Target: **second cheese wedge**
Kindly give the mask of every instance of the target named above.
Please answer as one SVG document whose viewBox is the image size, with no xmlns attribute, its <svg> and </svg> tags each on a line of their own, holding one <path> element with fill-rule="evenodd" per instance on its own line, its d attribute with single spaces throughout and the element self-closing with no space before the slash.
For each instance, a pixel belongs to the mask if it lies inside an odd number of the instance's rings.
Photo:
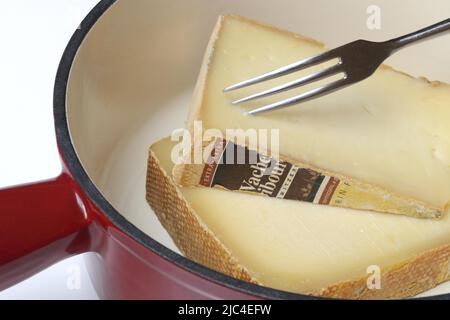
<svg viewBox="0 0 450 320">
<path fill-rule="evenodd" d="M 259 283 L 265 286 L 292 292 L 344 298 L 382 298 L 411 296 L 433 287 L 439 283 L 450 279 L 450 215 L 445 215 L 442 220 L 418 219 L 397 215 L 376 213 L 310 204 L 303 202 L 277 199 L 224 190 L 194 187 L 177 188 L 170 176 L 174 165 L 171 158 L 172 148 L 176 145 L 167 138 L 153 145 L 149 152 L 147 179 L 147 200 L 179 249 L 189 258 L 213 269 L 243 280 Z M 370 287 L 366 284 L 374 272 L 379 272 L 379 287 Z"/>
</svg>

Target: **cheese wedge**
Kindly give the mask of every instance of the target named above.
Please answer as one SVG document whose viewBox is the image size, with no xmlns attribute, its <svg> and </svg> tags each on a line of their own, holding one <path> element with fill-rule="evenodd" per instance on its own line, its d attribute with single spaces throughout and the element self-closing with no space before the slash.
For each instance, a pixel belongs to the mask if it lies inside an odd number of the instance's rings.
<svg viewBox="0 0 450 320">
<path fill-rule="evenodd" d="M 201 120 L 203 129 L 216 128 L 222 131 L 235 128 L 248 129 L 279 129 L 279 153 L 287 157 L 309 164 L 314 167 L 342 174 L 430 204 L 444 210 L 450 202 L 450 85 L 414 78 L 385 66 L 381 67 L 372 77 L 358 84 L 327 96 L 295 106 L 254 116 L 245 115 L 247 110 L 297 94 L 296 90 L 279 95 L 249 102 L 241 106 L 231 105 L 231 101 L 324 68 L 319 66 L 259 85 L 225 94 L 222 89 L 232 84 L 324 51 L 323 45 L 309 39 L 237 16 L 228 15 L 220 18 L 211 38 L 199 77 L 190 111 L 188 125 L 192 126 L 194 120 Z M 298 90 L 303 91 L 319 86 L 320 82 Z"/>
<path fill-rule="evenodd" d="M 240 279 L 287 291 L 342 298 L 380 298 L 412 296 L 433 287 L 439 283 L 450 279 L 450 218 L 447 213 L 442 220 L 418 219 L 398 215 L 375 213 L 316 205 L 304 202 L 277 199 L 217 189 L 190 187 L 177 188 L 170 176 L 174 165 L 171 159 L 171 153 L 174 143 L 167 138 L 153 145 L 149 152 L 147 179 L 147 200 L 179 249 L 189 258 L 216 270 Z M 368 285 L 380 271 L 380 276 L 373 286 Z"/>
</svg>

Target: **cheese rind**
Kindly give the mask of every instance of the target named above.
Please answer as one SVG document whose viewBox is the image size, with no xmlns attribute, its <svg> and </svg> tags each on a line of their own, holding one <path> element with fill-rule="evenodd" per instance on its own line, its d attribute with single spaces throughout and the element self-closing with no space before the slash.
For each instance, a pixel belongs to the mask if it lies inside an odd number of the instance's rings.
<svg viewBox="0 0 450 320">
<path fill-rule="evenodd" d="M 204 128 L 216 128 L 222 131 L 233 128 L 250 129 L 279 129 L 280 154 L 316 167 L 345 175 L 433 205 L 444 210 L 450 201 L 450 107 L 450 85 L 413 78 L 384 65 L 369 79 L 333 94 L 295 106 L 255 116 L 246 116 L 245 111 L 296 93 L 295 91 L 246 103 L 243 107 L 231 105 L 231 101 L 274 85 L 318 70 L 319 66 L 259 85 L 224 94 L 221 90 L 229 85 L 298 60 L 324 51 L 323 46 L 309 39 L 237 16 L 227 15 L 219 19 L 207 49 L 190 110 L 188 125 L 192 125 L 194 120 L 201 120 Z"/>
<path fill-rule="evenodd" d="M 181 186 L 200 186 L 213 187 L 242 192 L 247 192 L 281 199 L 311 202 L 316 204 L 363 210 L 368 210 L 386 213 L 401 214 L 417 218 L 441 218 L 442 211 L 427 204 L 413 199 L 409 199 L 375 186 L 370 185 L 342 175 L 315 168 L 295 160 L 270 156 L 267 151 L 244 146 L 221 138 L 217 138 L 212 141 L 205 141 L 202 148 L 197 149 L 209 157 L 200 163 L 193 162 L 197 148 L 192 147 L 181 163 L 175 166 L 173 170 L 173 176 L 175 183 Z M 237 162 L 239 158 L 246 161 Z"/>
<path fill-rule="evenodd" d="M 342 298 L 379 298 L 412 296 L 450 279 L 449 267 L 450 255 L 450 219 L 447 214 L 442 220 L 426 220 L 410 218 L 403 216 L 320 206 L 294 201 L 284 201 L 227 191 L 204 188 L 177 188 L 170 176 L 173 164 L 170 158 L 170 151 L 174 144 L 168 138 L 152 146 L 149 155 L 147 182 L 147 199 L 162 223 L 183 253 L 188 257 L 213 269 L 244 280 L 287 291 Z M 381 274 L 381 288 L 377 290 L 367 289 L 368 270 L 370 266 L 379 267 Z"/>
<path fill-rule="evenodd" d="M 191 206 L 184 197 L 180 189 L 175 186 L 171 177 L 173 165 L 171 158 L 171 149 L 175 144 L 167 138 L 153 145 L 149 150 L 146 184 L 146 199 L 154 211 L 162 225 L 168 232 L 172 238 L 175 244 L 184 255 L 200 264 L 205 265 L 215 270 L 239 279 L 256 283 L 256 281 L 250 274 L 233 256 L 228 249 L 214 234 L 204 223 L 194 211 Z"/>
</svg>

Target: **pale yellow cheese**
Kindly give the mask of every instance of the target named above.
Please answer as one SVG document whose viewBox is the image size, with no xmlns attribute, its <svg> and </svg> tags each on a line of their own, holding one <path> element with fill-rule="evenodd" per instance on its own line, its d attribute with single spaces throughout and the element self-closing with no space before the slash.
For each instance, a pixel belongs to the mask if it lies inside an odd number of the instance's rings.
<svg viewBox="0 0 450 320">
<path fill-rule="evenodd" d="M 415 79 L 386 67 L 382 67 L 370 78 L 356 85 L 322 98 L 281 110 L 253 116 L 245 116 L 245 111 L 296 93 L 299 90 L 233 107 L 231 101 L 283 81 L 312 72 L 318 68 L 297 73 L 286 78 L 225 94 L 221 92 L 226 86 L 323 51 L 321 45 L 298 36 L 234 16 L 225 16 L 220 19 L 207 52 L 190 114 L 189 123 L 196 119 L 203 120 L 203 128 L 217 128 L 223 131 L 231 128 L 278 129 L 280 134 L 280 154 L 328 170 L 346 175 L 443 208 L 450 200 L 450 87 L 446 84 L 430 83 L 422 79 Z"/>
<path fill-rule="evenodd" d="M 370 266 L 377 266 L 383 271 L 407 262 L 428 250 L 450 243 L 450 218 L 448 214 L 441 220 L 427 220 L 389 214 L 385 214 L 323 206 L 290 200 L 281 200 L 216 189 L 195 187 L 179 189 L 196 214 L 238 261 L 260 283 L 267 286 L 294 292 L 319 292 L 323 288 L 339 282 L 367 277 L 373 270 Z M 171 150 L 174 145 L 168 138 L 151 147 L 164 171 L 170 173 L 172 169 Z M 155 187 L 149 175 L 149 187 Z M 214 252 L 205 252 L 204 255 L 214 255 Z M 172 233 L 173 238 L 180 235 Z"/>
</svg>

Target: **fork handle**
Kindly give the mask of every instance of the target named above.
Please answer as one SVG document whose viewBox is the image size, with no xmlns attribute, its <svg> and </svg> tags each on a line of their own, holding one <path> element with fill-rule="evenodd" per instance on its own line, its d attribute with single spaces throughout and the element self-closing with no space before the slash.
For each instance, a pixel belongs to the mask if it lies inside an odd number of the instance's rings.
<svg viewBox="0 0 450 320">
<path fill-rule="evenodd" d="M 450 31 L 450 18 L 440 22 L 406 35 L 386 41 L 391 45 L 393 51 L 399 50 L 405 46 L 442 34 L 447 31 Z"/>
</svg>

